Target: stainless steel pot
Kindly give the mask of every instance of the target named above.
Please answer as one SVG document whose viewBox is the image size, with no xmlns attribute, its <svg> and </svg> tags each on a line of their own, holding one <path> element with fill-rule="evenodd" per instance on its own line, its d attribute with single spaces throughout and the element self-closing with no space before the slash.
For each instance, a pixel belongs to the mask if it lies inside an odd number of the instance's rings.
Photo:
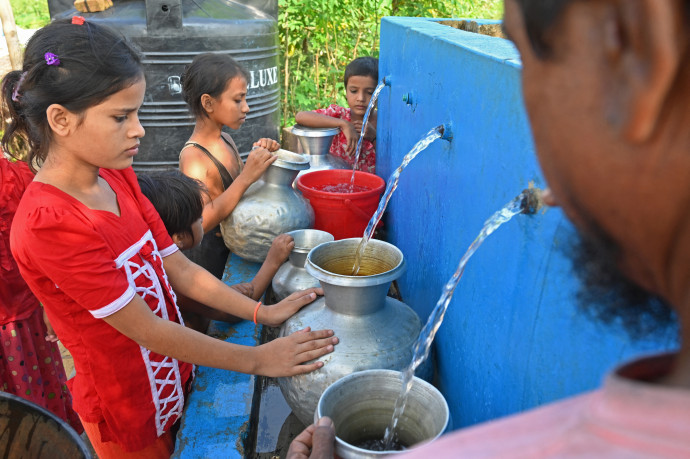
<svg viewBox="0 0 690 459">
<path fill-rule="evenodd" d="M 329 154 L 330 147 L 335 136 L 340 132 L 340 128 L 313 128 L 300 125 L 294 125 L 291 130 L 293 134 L 297 136 L 305 155 L 307 155 L 309 160 L 310 168 L 299 172 L 298 176 L 318 170 L 335 169 L 353 169 L 347 162 L 340 158 Z"/>
<path fill-rule="evenodd" d="M 328 387 L 319 399 L 314 417 L 315 422 L 323 416 L 328 416 L 333 420 L 336 434 L 336 454 L 343 459 L 373 459 L 404 452 L 395 450 L 375 451 L 358 446 L 364 444 L 382 440 L 386 430 L 391 422 L 396 401 L 402 389 L 401 372 L 375 369 L 353 373 L 340 379 Z M 405 405 L 405 409 L 397 424 L 396 435 L 399 443 L 408 450 L 433 441 L 446 431 L 450 420 L 449 408 L 443 396 L 435 387 L 423 380 L 415 377 Z"/>
<path fill-rule="evenodd" d="M 357 371 L 375 368 L 401 370 L 411 362 L 412 348 L 420 332 L 422 325 L 416 313 L 402 302 L 386 296 L 391 282 L 403 273 L 405 264 L 402 252 L 391 244 L 378 240 L 369 240 L 361 261 L 360 276 L 349 276 L 354 264 L 355 252 L 361 238 L 354 238 L 323 243 L 311 250 L 307 256 L 306 269 L 310 275 L 319 280 L 324 290 L 324 296 L 303 308 L 284 323 L 279 332 L 280 336 L 285 336 L 310 325 L 313 330 L 324 329 L 333 329 L 340 341 L 334 352 L 320 358 L 326 365 L 311 373 L 278 379 L 279 386 L 288 404 L 303 423 L 310 424 L 321 393 L 331 384 L 342 377 Z M 431 379 L 432 365 L 426 362 L 418 371 L 418 375 L 426 379 Z"/>
<path fill-rule="evenodd" d="M 276 302 L 280 301 L 296 291 L 302 290 L 313 287 L 320 287 L 319 281 L 306 271 L 305 266 L 307 255 L 311 249 L 325 242 L 333 241 L 334 237 L 331 234 L 324 231 L 313 229 L 305 229 L 301 230 L 297 230 L 286 233 L 293 237 L 295 245 L 289 256 L 288 261 L 283 264 L 278 270 L 272 280 L 272 288 Z"/>
<path fill-rule="evenodd" d="M 247 260 L 255 262 L 263 262 L 274 238 L 280 234 L 294 230 L 314 227 L 314 212 L 308 201 L 291 187 L 299 171 L 309 168 L 308 160 L 302 155 L 280 149 L 275 154 L 279 157 L 266 171 L 260 179 L 249 187 L 231 214 L 220 225 L 225 245 L 235 254 Z"/>
</svg>

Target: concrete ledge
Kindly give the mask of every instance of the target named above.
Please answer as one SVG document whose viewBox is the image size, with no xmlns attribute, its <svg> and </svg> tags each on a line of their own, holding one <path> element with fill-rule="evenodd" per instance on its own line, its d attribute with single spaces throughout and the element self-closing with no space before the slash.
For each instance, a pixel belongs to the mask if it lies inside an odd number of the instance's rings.
<svg viewBox="0 0 690 459">
<path fill-rule="evenodd" d="M 207 367 L 197 367 L 192 391 L 188 397 L 177 439 L 176 449 L 172 458 L 247 458 L 245 447 L 249 432 L 250 418 L 255 385 L 255 376 Z M 254 347 L 260 343 L 261 327 L 247 321 L 232 325 L 220 322 L 212 322 L 208 334 L 216 338 L 232 343 Z M 223 280 L 226 284 L 231 285 L 251 280 L 261 265 L 246 261 L 231 254 L 228 260 Z"/>
</svg>

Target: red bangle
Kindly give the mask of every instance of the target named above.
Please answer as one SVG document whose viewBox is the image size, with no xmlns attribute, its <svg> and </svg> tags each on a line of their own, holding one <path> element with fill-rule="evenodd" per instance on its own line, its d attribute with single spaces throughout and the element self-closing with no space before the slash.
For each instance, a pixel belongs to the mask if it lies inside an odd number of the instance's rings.
<svg viewBox="0 0 690 459">
<path fill-rule="evenodd" d="M 258 302 L 258 303 L 255 308 L 253 316 L 253 320 L 254 324 L 257 324 L 257 313 L 259 309 L 259 308 L 262 304 L 262 302 Z"/>
</svg>

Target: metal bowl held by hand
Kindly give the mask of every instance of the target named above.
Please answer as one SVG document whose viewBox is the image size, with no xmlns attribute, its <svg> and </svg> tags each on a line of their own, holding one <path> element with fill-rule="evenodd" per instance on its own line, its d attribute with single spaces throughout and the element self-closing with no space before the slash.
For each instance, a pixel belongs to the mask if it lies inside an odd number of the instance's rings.
<svg viewBox="0 0 690 459">
<path fill-rule="evenodd" d="M 299 171 L 310 168 L 306 156 L 280 149 L 274 153 L 278 158 L 266 171 L 259 180 L 249 187 L 231 214 L 221 222 L 221 230 L 225 245 L 235 254 L 247 260 L 255 262 L 264 262 L 273 241 L 280 234 L 299 229 L 312 228 L 314 223 L 314 213 L 310 203 L 291 187 Z"/>
<path fill-rule="evenodd" d="M 395 405 L 402 389 L 401 372 L 390 370 L 375 370 L 359 371 L 343 377 L 328 387 L 320 397 L 314 416 L 314 422 L 324 416 L 330 417 L 334 423 L 336 436 L 336 455 L 344 459 L 372 459 L 399 453 L 435 440 L 443 434 L 448 427 L 450 418 L 449 408 L 443 395 L 432 385 L 421 379 L 415 377 L 410 391 L 407 395 L 405 409 L 398 421 L 393 439 L 394 448 L 385 451 L 383 441 L 386 430 L 391 424 Z"/>
</svg>

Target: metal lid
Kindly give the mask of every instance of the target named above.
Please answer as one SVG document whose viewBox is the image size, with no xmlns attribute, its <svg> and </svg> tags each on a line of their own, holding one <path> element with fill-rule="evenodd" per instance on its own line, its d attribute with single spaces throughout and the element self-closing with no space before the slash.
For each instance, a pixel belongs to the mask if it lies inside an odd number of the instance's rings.
<svg viewBox="0 0 690 459">
<path fill-rule="evenodd" d="M 324 128 L 308 127 L 297 124 L 292 127 L 292 133 L 298 136 L 313 137 L 324 137 L 337 135 L 340 131 L 340 128 Z"/>
<path fill-rule="evenodd" d="M 304 155 L 288 151 L 289 150 L 280 149 L 272 153 L 279 158 L 272 164 L 285 169 L 296 170 L 304 170 L 309 168 L 309 159 Z"/>
</svg>

